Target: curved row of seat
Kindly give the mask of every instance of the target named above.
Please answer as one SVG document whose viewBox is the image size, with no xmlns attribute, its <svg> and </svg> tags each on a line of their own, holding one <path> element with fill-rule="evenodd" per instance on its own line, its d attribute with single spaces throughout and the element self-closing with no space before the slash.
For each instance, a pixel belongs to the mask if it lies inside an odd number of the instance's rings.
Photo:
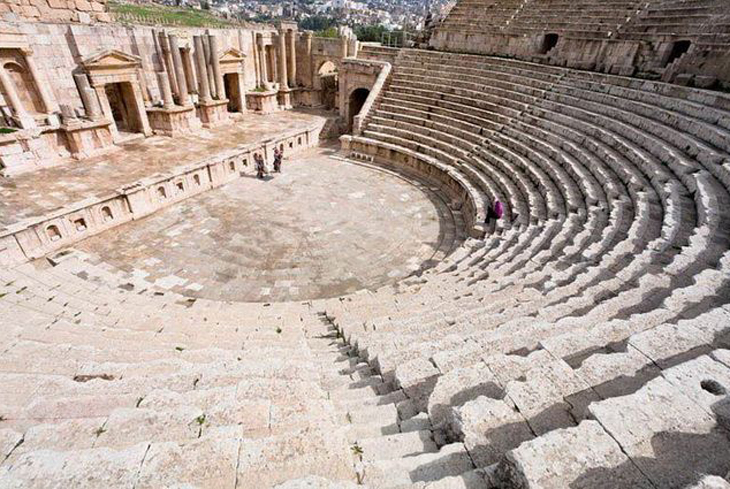
<svg viewBox="0 0 730 489">
<path fill-rule="evenodd" d="M 0 487 L 332 487 L 465 488 L 726 487 L 730 463 L 730 166 L 730 97 L 721 93 L 488 57 L 408 50 L 397 55 L 393 72 L 357 143 L 408 155 L 453 180 L 449 195 L 465 191 L 475 203 L 464 223 L 486 218 L 480 206 L 499 199 L 506 211 L 483 238 L 469 238 L 437 266 L 392 286 L 308 303 L 252 304 L 190 299 L 158 290 L 138 278 L 69 254 L 50 258 L 56 266 L 27 265 L 0 272 L 0 325 Z"/>
<path fill-rule="evenodd" d="M 727 343 L 730 330 L 730 179 L 730 96 L 634 79 L 555 68 L 505 59 L 423 51 L 403 51 L 396 62 L 390 80 L 362 135 L 371 145 L 390 144 L 428 155 L 461 171 L 488 197 L 505 202 L 505 223 L 483 240 L 471 240 L 438 267 L 400 285 L 321 304 L 348 341 L 386 380 L 401 388 L 408 399 L 398 405 L 404 416 L 427 412 L 440 444 L 464 443 L 477 467 L 487 470 L 495 487 L 595 487 L 597 474 L 618 476 L 608 487 L 687 487 L 699 481 L 701 473 L 726 476 L 730 436 L 721 408 L 728 384 Z M 712 453 L 700 464 L 674 447 L 656 447 L 665 437 L 690 435 Z M 580 450 L 594 453 L 582 468 Z M 621 409 L 631 409 L 641 414 L 623 415 Z M 558 457 L 546 465 L 540 457 Z M 644 427 L 648 415 L 657 420 Z"/>
<path fill-rule="evenodd" d="M 452 8 L 439 29 L 460 34 L 485 34 L 492 31 L 513 35 L 532 35 L 550 33 L 558 33 L 567 37 L 599 40 L 612 39 L 654 41 L 663 37 L 677 38 L 690 37 L 705 45 L 713 43 L 727 43 L 730 25 L 724 17 L 727 6 L 722 0 L 615 0 L 600 2 L 593 0 L 581 0 L 577 2 L 568 2 L 562 0 L 523 1 L 507 0 L 462 0 Z"/>
</svg>

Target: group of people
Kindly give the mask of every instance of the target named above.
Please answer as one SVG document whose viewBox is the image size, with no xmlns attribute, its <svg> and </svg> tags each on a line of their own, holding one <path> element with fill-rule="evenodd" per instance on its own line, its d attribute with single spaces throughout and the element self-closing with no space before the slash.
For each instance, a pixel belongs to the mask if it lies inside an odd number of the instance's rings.
<svg viewBox="0 0 730 489">
<path fill-rule="evenodd" d="M 257 178 L 262 180 L 268 172 L 264 158 L 260 153 L 254 153 L 254 159 L 256 166 Z M 281 168 L 282 162 L 284 155 L 284 146 L 282 143 L 279 147 L 275 147 L 274 151 L 273 172 L 276 173 L 281 173 Z"/>
</svg>

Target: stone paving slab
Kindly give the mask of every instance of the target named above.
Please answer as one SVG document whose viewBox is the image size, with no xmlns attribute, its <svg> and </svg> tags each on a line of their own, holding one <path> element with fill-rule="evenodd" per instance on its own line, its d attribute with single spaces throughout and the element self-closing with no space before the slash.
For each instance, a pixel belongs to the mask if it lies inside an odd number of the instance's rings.
<svg viewBox="0 0 730 489">
<path fill-rule="evenodd" d="M 193 297 L 220 300 L 269 302 L 302 300 L 336 296 L 395 282 L 419 269 L 449 240 L 448 234 L 454 227 L 454 217 L 444 202 L 433 193 L 387 172 L 331 158 L 335 148 L 315 148 L 285 159 L 282 173 L 269 175 L 265 180 L 245 177 L 162 210 L 141 220 L 130 222 L 78 243 L 76 249 L 91 256 L 91 261 L 109 264 L 127 273 L 129 278 L 141 277 L 158 287 Z"/>
<path fill-rule="evenodd" d="M 327 112 L 312 110 L 291 110 L 268 115 L 246 114 L 242 121 L 211 129 L 203 129 L 194 134 L 172 138 L 156 136 L 123 145 L 115 152 L 33 172 L 0 179 L 0 229 L 25 219 L 42 216 L 62 206 L 86 199 L 100 196 L 149 176 L 167 171 L 175 167 L 196 163 L 212 156 L 219 152 L 263 140 L 275 135 L 310 126 L 333 115 Z"/>
</svg>

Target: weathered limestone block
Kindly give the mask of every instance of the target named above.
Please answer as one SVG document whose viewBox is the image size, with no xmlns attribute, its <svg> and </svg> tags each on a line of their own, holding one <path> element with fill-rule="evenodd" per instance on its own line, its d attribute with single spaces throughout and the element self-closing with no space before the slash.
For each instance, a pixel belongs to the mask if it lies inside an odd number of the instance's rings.
<svg viewBox="0 0 730 489">
<path fill-rule="evenodd" d="M 497 479 L 508 487 L 519 489 L 539 488 L 544 489 L 594 489 L 598 487 L 605 489 L 623 489 L 627 488 L 650 489 L 654 487 L 639 471 L 622 451 L 614 439 L 595 421 L 584 421 L 576 427 L 556 430 L 525 443 L 506 454 L 505 461 L 498 466 L 496 475 Z"/>
<path fill-rule="evenodd" d="M 575 369 L 576 373 L 602 397 L 607 398 L 625 395 L 635 391 L 649 380 L 658 376 L 661 371 L 647 357 L 634 348 L 629 346 L 625 352 L 607 353 L 609 354 L 600 353 L 592 355 L 585 359 L 579 367 Z"/>
<path fill-rule="evenodd" d="M 452 412 L 456 408 L 480 396 L 499 399 L 503 396 L 503 391 L 495 376 L 485 364 L 479 364 L 472 367 L 455 369 L 439 377 L 428 402 L 428 412 L 435 430 L 443 432 L 448 429 Z"/>
<path fill-rule="evenodd" d="M 437 379 L 440 373 L 433 365 L 433 364 L 424 358 L 420 358 L 406 363 L 396 368 L 395 373 L 395 377 L 399 386 L 401 387 L 408 398 L 413 401 L 415 408 L 420 412 L 426 410 L 428 403 L 428 399 L 436 384 Z"/>
<path fill-rule="evenodd" d="M 246 105 L 249 110 L 262 114 L 268 114 L 280 110 L 277 97 L 277 91 L 273 90 L 262 92 L 254 91 L 246 91 Z"/>
<path fill-rule="evenodd" d="M 365 486 L 353 482 L 341 481 L 336 482 L 323 477 L 313 476 L 308 476 L 298 479 L 290 480 L 275 486 L 275 489 L 361 489 Z"/>
<path fill-rule="evenodd" d="M 721 477 L 717 476 L 706 475 L 697 482 L 687 489 L 730 489 L 730 483 L 726 480 Z"/>
<path fill-rule="evenodd" d="M 497 462 L 501 457 L 503 453 L 518 446 L 524 441 L 532 439 L 534 436 L 524 417 L 512 406 L 503 400 L 493 399 L 481 396 L 454 409 L 453 417 L 450 427 L 452 437 L 463 441 L 473 460 L 478 467 L 485 467 Z"/>
<path fill-rule="evenodd" d="M 662 368 L 666 368 L 680 361 L 693 351 L 703 353 L 709 352 L 713 337 L 711 333 L 704 332 L 692 326 L 691 321 L 680 321 L 680 324 L 664 324 L 632 336 L 629 341 L 630 345 L 645 355 Z"/>
<path fill-rule="evenodd" d="M 50 486 L 63 487 L 88 487 L 127 488 L 135 485 L 141 463 L 145 457 L 148 445 L 144 443 L 119 451 L 104 448 L 61 452 L 42 450 L 26 454 L 19 457 L 8 471 L 0 476 L 0 487 L 9 488 L 46 487 Z"/>
<path fill-rule="evenodd" d="M 620 445 L 622 449 L 651 480 L 658 487 L 681 487 L 698 479 L 701 474 L 724 475 L 730 468 L 730 442 L 724 430 L 719 429 L 714 417 L 665 378 L 656 378 L 632 395 L 605 400 L 590 406 L 590 412 Z"/>
<path fill-rule="evenodd" d="M 181 442 L 198 438 L 200 427 L 196 419 L 203 414 L 201 410 L 185 406 L 170 410 L 130 409 L 119 409 L 114 411 L 108 419 L 104 427 L 106 431 L 99 436 L 95 446 L 106 446 L 114 448 L 119 448 L 132 445 L 146 441 L 152 442 L 159 441 L 174 441 Z"/>
<path fill-rule="evenodd" d="M 197 111 L 198 116 L 202 122 L 203 127 L 209 128 L 219 126 L 228 123 L 229 119 L 227 108 L 228 99 L 216 100 L 208 102 L 202 102 L 198 104 Z"/>
<path fill-rule="evenodd" d="M 354 473 L 349 458 L 349 449 L 341 430 L 333 428 L 329 429 L 319 428 L 306 428 L 298 432 L 290 433 L 259 439 L 242 439 L 240 447 L 238 469 L 238 480 L 244 480 L 253 487 L 268 487 L 297 477 L 306 472 L 312 475 L 324 476 L 332 480 L 354 480 Z"/>
<path fill-rule="evenodd" d="M 203 487 L 232 487 L 236 480 L 236 466 L 239 444 L 240 428 L 230 427 L 220 430 L 215 430 L 199 439 L 185 443 L 166 442 L 162 443 L 152 443 L 141 467 L 136 487 L 149 489 L 161 487 L 186 486 Z"/>
<path fill-rule="evenodd" d="M 174 137 L 194 132 L 202 127 L 201 120 L 196 117 L 195 109 L 192 105 L 183 107 L 176 106 L 169 108 L 162 108 L 156 107 L 147 109 L 150 126 L 155 133 L 170 137 Z"/>
<path fill-rule="evenodd" d="M 2 429 L 0 432 L 0 455 L 5 459 L 16 447 L 23 438 L 22 432 L 21 434 L 11 429 Z"/>
<path fill-rule="evenodd" d="M 681 364 L 666 370 L 662 372 L 663 377 L 679 389 L 683 394 L 691 399 L 705 410 L 709 415 L 714 413 L 714 405 L 730 393 L 730 368 L 726 365 L 709 356 L 704 356 Z"/>
<path fill-rule="evenodd" d="M 561 427 L 573 426 L 576 421 L 586 417 L 585 407 L 591 402 L 599 397 L 591 390 L 589 385 L 583 380 L 562 360 L 556 360 L 536 367 L 526 372 L 526 381 L 513 381 L 508 383 L 505 388 L 506 394 L 528 420 L 533 430 L 539 434 Z"/>
<path fill-rule="evenodd" d="M 28 429 L 23 436 L 23 443 L 14 451 L 13 456 L 19 455 L 37 450 L 56 450 L 63 451 L 87 449 L 92 448 L 96 439 L 96 434 L 105 422 L 105 418 L 82 418 L 63 421 L 54 420 L 47 424 L 39 424 Z"/>
<path fill-rule="evenodd" d="M 11 236 L 4 236 L 0 237 L 0 266 L 5 267 L 9 267 L 16 264 L 24 262 L 26 258 L 19 244 L 14 236 L 10 235 Z"/>
<path fill-rule="evenodd" d="M 544 350 L 538 350 L 526 356 L 497 354 L 486 356 L 484 361 L 495 375 L 501 385 L 505 385 L 509 382 L 524 376 L 532 368 L 537 365 L 546 364 L 556 359 Z"/>
</svg>

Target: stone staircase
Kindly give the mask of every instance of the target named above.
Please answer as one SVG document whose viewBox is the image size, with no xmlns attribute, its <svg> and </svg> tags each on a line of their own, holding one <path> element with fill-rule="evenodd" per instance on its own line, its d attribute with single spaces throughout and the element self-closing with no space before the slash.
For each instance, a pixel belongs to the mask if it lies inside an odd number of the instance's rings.
<svg viewBox="0 0 730 489">
<path fill-rule="evenodd" d="M 391 82 L 361 139 L 352 138 L 357 149 L 403 147 L 403 154 L 422 154 L 455 168 L 488 198 L 505 202 L 505 223 L 482 241 L 469 241 L 440 265 L 395 292 L 390 288 L 324 302 L 321 306 L 350 345 L 383 377 L 406 394 L 401 411 L 413 416 L 428 414 L 439 447 L 462 443 L 490 487 L 701 487 L 703 474 L 725 477 L 729 469 L 725 452 L 729 433 L 721 415 L 726 393 L 726 351 L 730 322 L 727 272 L 730 224 L 720 202 L 728 203 L 728 98 L 723 95 L 664 84 L 556 68 L 510 60 L 445 53 L 406 51 L 394 67 Z M 681 407 L 653 400 L 656 384 L 667 392 L 698 393 Z M 681 451 L 684 443 L 707 454 L 702 463 Z M 699 401 L 705 402 L 705 422 L 689 413 Z M 630 434 L 646 425 L 642 446 Z M 623 415 L 646 406 L 644 418 Z M 610 427 L 611 416 L 626 423 Z"/>
</svg>

